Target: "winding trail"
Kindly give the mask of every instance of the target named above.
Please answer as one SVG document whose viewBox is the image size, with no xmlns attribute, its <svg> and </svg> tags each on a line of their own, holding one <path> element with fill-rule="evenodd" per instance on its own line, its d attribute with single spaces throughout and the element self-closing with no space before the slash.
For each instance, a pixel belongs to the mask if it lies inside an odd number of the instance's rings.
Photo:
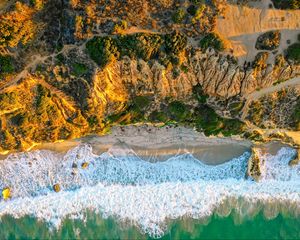
<svg viewBox="0 0 300 240">
<path fill-rule="evenodd" d="M 64 54 L 67 52 L 68 52 L 73 49 L 78 48 L 78 50 L 83 51 L 84 48 L 86 44 L 89 39 L 88 39 L 80 45 L 79 46 L 77 45 L 71 44 L 73 45 L 64 45 L 63 49 L 60 51 L 59 52 L 48 55 L 42 56 L 39 54 L 31 56 L 31 57 L 33 60 L 31 63 L 27 64 L 21 72 L 20 72 L 13 78 L 9 81 L 4 84 L 0 87 L 0 93 L 7 88 L 17 84 L 20 79 L 27 77 L 30 72 L 31 69 L 35 69 L 36 68 L 38 64 L 42 64 L 43 63 L 48 59 L 52 59 L 53 62 L 53 58 L 60 54 Z"/>
<path fill-rule="evenodd" d="M 242 110 L 242 114 L 241 119 L 242 120 L 244 121 L 248 112 L 250 103 L 253 101 L 258 99 L 265 95 L 275 92 L 288 87 L 300 85 L 300 77 L 296 77 L 285 81 L 276 85 L 273 85 L 269 87 L 264 88 L 258 91 L 256 91 L 244 96 L 246 100 L 245 104 Z"/>
</svg>

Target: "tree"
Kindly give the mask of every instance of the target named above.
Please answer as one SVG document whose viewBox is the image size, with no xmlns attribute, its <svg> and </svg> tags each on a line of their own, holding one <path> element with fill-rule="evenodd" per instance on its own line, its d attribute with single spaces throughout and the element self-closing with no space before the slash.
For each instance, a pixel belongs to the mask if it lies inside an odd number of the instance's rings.
<svg viewBox="0 0 300 240">
<path fill-rule="evenodd" d="M 181 8 L 179 9 L 173 14 L 172 19 L 175 23 L 179 24 L 180 22 L 181 24 L 184 19 L 186 15 L 185 11 Z"/>
<path fill-rule="evenodd" d="M 200 40 L 200 47 L 204 50 L 205 50 L 209 47 L 211 47 L 218 51 L 221 51 L 225 49 L 224 44 L 221 38 L 215 33 L 209 33 Z"/>
</svg>

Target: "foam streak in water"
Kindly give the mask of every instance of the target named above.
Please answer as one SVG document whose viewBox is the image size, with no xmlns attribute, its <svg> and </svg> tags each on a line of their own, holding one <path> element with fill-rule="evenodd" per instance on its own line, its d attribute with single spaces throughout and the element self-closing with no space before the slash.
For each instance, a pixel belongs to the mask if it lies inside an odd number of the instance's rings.
<svg viewBox="0 0 300 240">
<path fill-rule="evenodd" d="M 227 216 L 233 207 L 241 215 L 251 215 L 262 204 L 269 206 L 276 206 L 271 211 L 266 208 L 264 212 L 267 217 L 272 218 L 280 212 L 290 211 L 295 214 L 299 213 L 300 199 L 299 167 L 290 168 L 287 163 L 295 154 L 293 149 L 283 148 L 275 156 L 267 155 L 260 156 L 264 159 L 263 172 L 263 180 L 259 183 L 244 179 L 250 153 L 245 153 L 241 156 L 229 162 L 216 166 L 208 166 L 202 163 L 189 154 L 175 156 L 164 162 L 151 163 L 141 160 L 131 149 L 118 149 L 114 148 L 98 156 L 93 154 L 89 145 L 82 145 L 71 150 L 64 156 L 46 151 L 19 154 L 11 156 L 0 164 L 0 187 L 11 186 L 14 198 L 8 202 L 0 201 L 0 217 L 9 214 L 15 217 L 31 215 L 51 223 L 55 226 L 59 226 L 62 219 L 72 216 L 78 217 L 88 209 L 97 212 L 105 217 L 113 216 L 122 221 L 130 220 L 144 231 L 154 236 L 162 235 L 165 229 L 166 220 L 183 217 L 202 218 L 209 216 L 216 211 Z M 63 191 L 55 194 L 51 188 L 53 183 L 60 183 Z M 80 167 L 83 162 L 89 162 L 89 166 L 86 170 Z M 72 175 L 74 171 L 74 163 L 78 166 L 77 173 Z"/>
</svg>

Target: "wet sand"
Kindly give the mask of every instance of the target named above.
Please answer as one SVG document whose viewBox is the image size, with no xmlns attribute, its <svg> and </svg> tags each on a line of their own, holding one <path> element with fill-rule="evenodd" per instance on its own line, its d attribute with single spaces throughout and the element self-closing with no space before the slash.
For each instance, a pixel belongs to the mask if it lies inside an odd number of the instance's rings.
<svg viewBox="0 0 300 240">
<path fill-rule="evenodd" d="M 178 154 L 190 153 L 206 164 L 213 165 L 223 163 L 241 155 L 246 151 L 250 151 L 252 143 L 249 141 L 230 138 L 206 137 L 201 133 L 189 128 L 169 126 L 160 127 L 145 124 L 141 125 L 136 125 L 113 127 L 110 134 L 103 136 L 89 136 L 78 139 L 62 142 L 40 144 L 31 150 L 44 149 L 63 153 L 71 149 L 82 143 L 89 143 L 93 148 L 93 152 L 98 155 L 109 150 L 113 146 L 117 146 L 126 149 L 132 149 L 137 155 L 143 159 L 151 162 L 158 161 L 164 161 Z"/>
<path fill-rule="evenodd" d="M 82 143 L 86 143 L 91 145 L 95 154 L 99 155 L 104 152 L 106 152 L 113 147 L 123 149 L 124 151 L 132 149 L 136 155 L 143 159 L 151 162 L 160 161 L 164 161 L 178 154 L 191 153 L 196 158 L 209 165 L 215 165 L 220 164 L 240 156 L 246 151 L 251 151 L 253 143 L 249 141 L 235 137 L 230 138 L 226 137 L 207 137 L 202 133 L 200 133 L 191 128 L 168 126 L 162 127 L 144 124 L 138 124 L 140 125 L 118 126 L 113 127 L 111 133 L 103 136 L 95 135 L 84 137 L 77 139 L 53 143 L 44 143 L 34 147 L 29 151 L 40 150 L 48 150 L 60 153 L 64 153 Z M 275 155 L 280 148 L 286 146 L 280 142 L 269 142 L 271 143 L 261 144 L 255 147 L 261 148 L 262 152 Z M 5 159 L 5 155 L 0 158 Z"/>
</svg>

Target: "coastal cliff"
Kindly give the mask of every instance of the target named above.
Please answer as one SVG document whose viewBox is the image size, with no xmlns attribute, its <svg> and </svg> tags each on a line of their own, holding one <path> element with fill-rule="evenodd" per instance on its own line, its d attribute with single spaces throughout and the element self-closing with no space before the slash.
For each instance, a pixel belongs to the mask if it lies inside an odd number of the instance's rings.
<svg viewBox="0 0 300 240">
<path fill-rule="evenodd" d="M 226 136 L 237 135 L 257 141 L 267 141 L 275 137 L 274 131 L 299 131 L 299 104 L 300 100 L 299 85 L 300 66 L 299 61 L 299 29 L 294 23 L 298 10 L 290 10 L 292 18 L 286 20 L 289 27 L 293 28 L 292 41 L 288 47 L 283 40 L 289 33 L 278 30 L 261 34 L 253 43 L 256 47 L 253 59 L 241 57 L 236 53 L 236 48 L 229 32 L 221 33 L 218 24 L 224 20 L 224 16 L 239 4 L 223 1 L 190 1 L 176 2 L 173 7 L 172 1 L 147 1 L 140 5 L 137 1 L 129 1 L 120 6 L 113 1 L 112 5 L 117 9 L 127 9 L 125 16 L 90 0 L 87 4 L 79 1 L 25 1 L 7 2 L 0 7 L 3 15 L 0 20 L 3 35 L 1 39 L 0 100 L 0 152 L 25 149 L 42 142 L 49 142 L 75 138 L 94 133 L 103 134 L 107 133 L 112 125 L 145 122 L 169 124 L 180 124 L 194 128 L 208 135 L 222 134 Z M 140 12 L 138 22 L 131 10 L 132 6 Z M 256 12 L 251 4 L 244 6 L 244 11 Z M 286 136 L 283 140 L 297 145 L 297 141 Z M 17 17 L 13 27 L 10 19 Z M 21 28 L 22 20 L 25 25 Z"/>
</svg>

